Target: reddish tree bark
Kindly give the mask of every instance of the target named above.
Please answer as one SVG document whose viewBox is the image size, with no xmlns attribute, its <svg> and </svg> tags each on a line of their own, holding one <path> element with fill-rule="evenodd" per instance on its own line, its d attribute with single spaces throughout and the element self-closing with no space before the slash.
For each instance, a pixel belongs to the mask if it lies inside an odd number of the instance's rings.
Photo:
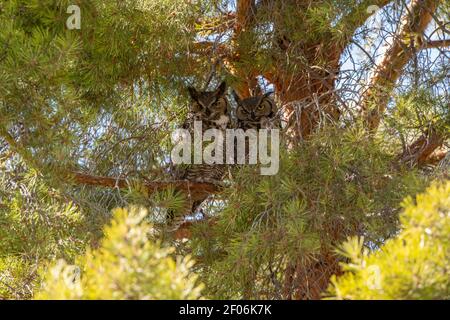
<svg viewBox="0 0 450 320">
<path fill-rule="evenodd" d="M 409 164 L 411 166 L 421 166 L 429 163 L 433 160 L 429 158 L 434 152 L 438 148 L 442 145 L 444 141 L 444 137 L 442 133 L 431 127 L 427 131 L 419 137 L 416 141 L 406 148 L 406 150 L 398 157 L 401 162 Z M 441 158 L 441 159 L 445 156 L 445 152 Z M 435 156 L 439 158 L 439 154 Z M 437 162 L 440 160 L 436 158 Z"/>
<path fill-rule="evenodd" d="M 395 84 L 401 75 L 405 66 L 412 57 L 415 51 L 416 41 L 417 35 L 421 36 L 432 19 L 433 12 L 434 14 L 440 1 L 438 0 L 412 0 L 408 7 L 408 13 L 403 17 L 400 28 L 391 45 L 380 64 L 377 67 L 373 76 L 369 81 L 368 88 L 363 97 L 361 105 L 367 123 L 367 127 L 374 132 L 378 127 L 382 116 L 388 103 Z"/>
<path fill-rule="evenodd" d="M 210 183 L 202 183 L 186 181 L 171 181 L 165 182 L 154 181 L 150 182 L 145 182 L 144 185 L 149 193 L 150 194 L 172 187 L 181 192 L 186 194 L 191 202 L 202 199 L 219 191 L 219 187 L 217 185 Z M 128 188 L 130 185 L 126 179 L 96 176 L 75 172 L 70 174 L 70 179 L 74 182 L 78 184 L 102 187 L 111 188 Z"/>
</svg>

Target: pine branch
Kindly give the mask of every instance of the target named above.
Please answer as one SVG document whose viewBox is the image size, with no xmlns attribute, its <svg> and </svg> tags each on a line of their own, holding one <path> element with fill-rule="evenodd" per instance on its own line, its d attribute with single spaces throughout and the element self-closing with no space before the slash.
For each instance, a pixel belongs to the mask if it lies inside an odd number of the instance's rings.
<svg viewBox="0 0 450 320">
<path fill-rule="evenodd" d="M 258 86 L 256 78 L 258 71 L 256 70 L 243 69 L 237 66 L 235 62 L 239 62 L 241 56 L 247 53 L 241 49 L 241 39 L 243 34 L 250 31 L 255 21 L 255 17 L 257 8 L 254 0 L 238 0 L 237 3 L 236 16 L 232 43 L 233 49 L 233 63 L 228 63 L 227 65 L 228 71 L 241 81 L 235 83 L 234 89 L 244 98 L 249 96 L 251 91 Z"/>
<path fill-rule="evenodd" d="M 370 16 L 375 13 L 368 9 L 372 6 L 376 6 L 381 8 L 393 1 L 390 0 L 363 0 L 360 4 L 356 5 L 352 11 L 348 14 L 342 18 L 339 24 L 343 26 L 342 29 L 351 29 L 347 32 L 349 36 L 348 42 L 350 42 L 356 30 L 362 26 Z M 341 48 L 342 50 L 350 43 L 343 43 L 343 46 Z"/>
<path fill-rule="evenodd" d="M 446 39 L 444 40 L 434 40 L 425 42 L 424 46 L 423 44 L 424 49 L 441 48 L 450 46 L 450 39 Z"/>
<path fill-rule="evenodd" d="M 16 153 L 17 154 L 26 162 L 29 167 L 36 169 L 40 167 L 39 161 L 37 161 L 29 151 L 18 142 L 14 138 L 8 131 L 7 129 L 2 126 L 0 126 L 0 135 L 6 142 L 9 146 L 12 152 Z"/>
<path fill-rule="evenodd" d="M 198 31 L 201 33 L 223 33 L 228 31 L 233 28 L 236 16 L 233 12 L 226 12 L 220 15 L 211 17 L 203 17 L 197 21 L 198 27 Z"/>
<path fill-rule="evenodd" d="M 226 45 L 219 43 L 208 41 L 198 41 L 200 42 L 195 42 L 193 45 L 193 49 L 194 49 L 196 53 L 207 55 L 211 55 L 212 52 L 222 58 L 226 58 L 226 57 L 230 56 L 230 50 Z"/>
<path fill-rule="evenodd" d="M 422 166 L 429 163 L 432 159 L 432 156 L 436 149 L 442 146 L 445 139 L 442 133 L 432 127 L 430 127 L 414 142 L 409 146 L 406 149 L 402 154 L 398 156 L 398 160 L 411 166 Z"/>
<path fill-rule="evenodd" d="M 255 5 L 254 0 L 238 0 L 237 5 L 236 17 L 235 30 L 235 36 L 239 36 L 241 32 L 245 32 L 247 28 L 251 23 L 253 21 L 255 10 Z"/>
<path fill-rule="evenodd" d="M 415 51 L 411 36 L 423 34 L 426 28 L 432 19 L 432 14 L 436 11 L 438 4 L 442 1 L 436 0 L 412 0 L 408 7 L 408 12 L 402 19 L 400 28 L 390 47 L 386 52 L 382 61 L 377 67 L 373 76 L 369 81 L 368 90 L 364 93 L 361 104 L 368 129 L 375 131 L 379 125 L 381 116 L 383 115 L 396 82 L 401 75 L 404 67 L 412 57 Z"/>
<path fill-rule="evenodd" d="M 217 184 L 201 182 L 179 181 L 149 181 L 144 183 L 145 186 L 150 194 L 156 192 L 172 187 L 188 195 L 191 201 L 201 200 L 210 195 L 218 192 L 220 188 Z M 97 176 L 77 172 L 73 172 L 69 175 L 72 181 L 77 184 L 103 187 L 108 188 L 117 188 L 121 189 L 129 187 L 128 179 Z"/>
<path fill-rule="evenodd" d="M 441 147 L 437 149 L 424 160 L 423 164 L 426 165 L 436 165 L 446 157 L 449 151 L 447 150 L 445 150 Z"/>
<path fill-rule="evenodd" d="M 199 223 L 205 223 L 209 226 L 207 227 L 212 227 L 216 224 L 218 220 L 217 217 L 212 217 L 210 216 L 203 219 L 195 221 L 186 221 L 178 227 L 178 228 L 172 235 L 175 240 L 190 239 L 192 236 L 192 232 L 191 228 L 195 225 Z M 203 234 L 201 235 L 207 238 L 208 236 Z"/>
</svg>

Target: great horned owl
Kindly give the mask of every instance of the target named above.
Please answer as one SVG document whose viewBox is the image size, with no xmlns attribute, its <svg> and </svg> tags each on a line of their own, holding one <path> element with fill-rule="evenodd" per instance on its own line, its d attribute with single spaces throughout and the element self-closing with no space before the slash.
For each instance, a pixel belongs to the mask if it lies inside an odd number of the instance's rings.
<svg viewBox="0 0 450 320">
<path fill-rule="evenodd" d="M 224 81 L 213 91 L 199 91 L 190 86 L 188 90 L 191 100 L 189 113 L 187 118 L 182 127 L 188 129 L 192 135 L 194 128 L 194 121 L 202 121 L 202 132 L 211 129 L 217 129 L 223 131 L 225 136 L 225 130 L 231 127 L 230 105 L 226 96 L 227 86 Z M 202 164 L 176 165 L 173 170 L 172 175 L 175 180 L 187 180 L 193 182 L 202 182 L 213 183 L 221 181 L 227 169 L 225 164 L 210 165 L 204 163 Z M 192 202 L 188 209 L 175 219 L 174 212 L 168 212 L 168 222 L 176 229 L 184 220 L 184 216 L 195 213 L 200 205 L 206 198 Z"/>
<path fill-rule="evenodd" d="M 202 133 L 209 129 L 219 129 L 225 133 L 225 130 L 231 126 L 230 105 L 226 96 L 226 91 L 227 87 L 225 82 L 222 82 L 215 91 L 198 91 L 192 87 L 188 88 L 191 100 L 189 113 L 183 127 L 193 132 L 194 125 L 194 121 L 202 121 Z M 200 182 L 213 182 L 216 180 L 221 180 L 225 172 L 225 165 L 192 164 L 181 168 L 176 174 L 176 178 L 186 180 Z"/>
<path fill-rule="evenodd" d="M 250 129 L 267 129 L 279 127 L 279 123 L 276 104 L 274 100 L 269 96 L 273 93 L 270 92 L 263 95 L 242 99 L 239 96 L 234 90 L 233 95 L 237 103 L 236 115 L 237 117 L 237 126 L 240 128 L 245 130 Z"/>
<path fill-rule="evenodd" d="M 226 129 L 230 123 L 230 106 L 226 96 L 227 86 L 225 82 L 222 82 L 215 91 L 198 91 L 192 87 L 188 87 L 188 91 L 191 98 L 191 103 L 188 118 L 185 123 L 185 127 L 192 128 L 193 122 L 196 121 L 202 121 L 204 131 L 211 128 Z"/>
<path fill-rule="evenodd" d="M 281 128 L 281 124 L 280 119 L 275 101 L 270 97 L 271 91 L 262 95 L 242 99 L 234 90 L 233 95 L 237 103 L 236 113 L 237 127 L 245 131 L 252 129 L 257 131 L 261 129 L 276 129 Z M 245 142 L 243 154 L 245 158 L 245 163 L 250 163 L 250 151 L 254 145 L 249 145 L 256 143 L 258 146 L 258 142 L 249 137 L 245 137 Z M 235 144 L 235 163 L 237 162 L 238 146 Z"/>
</svg>

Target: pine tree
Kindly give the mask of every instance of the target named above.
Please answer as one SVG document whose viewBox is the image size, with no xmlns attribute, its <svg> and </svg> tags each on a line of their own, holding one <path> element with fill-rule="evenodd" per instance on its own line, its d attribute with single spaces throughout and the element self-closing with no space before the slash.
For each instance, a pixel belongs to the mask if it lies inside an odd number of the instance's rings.
<svg viewBox="0 0 450 320">
<path fill-rule="evenodd" d="M 105 237 L 99 249 L 88 250 L 84 256 L 80 258 L 77 265 L 70 265 L 63 260 L 59 260 L 50 267 L 44 283 L 36 298 L 41 299 L 184 299 L 197 299 L 201 297 L 202 286 L 196 283 L 197 277 L 189 272 L 193 262 L 187 257 L 175 260 L 171 255 L 175 248 L 162 248 L 151 239 L 152 228 L 145 220 L 148 212 L 134 208 L 130 210 L 118 209 L 113 212 L 113 219 L 110 226 L 106 226 Z"/>
<path fill-rule="evenodd" d="M 138 246 L 157 268 L 167 265 L 188 270 L 185 277 L 199 277 L 204 285 L 203 298 L 321 299 L 327 291 L 332 274 L 342 275 L 341 263 L 346 259 L 335 251 L 349 236 L 359 239 L 357 243 L 375 252 L 399 234 L 400 199 L 420 193 L 432 180 L 449 178 L 444 165 L 434 168 L 448 153 L 450 119 L 448 100 L 448 38 L 449 2 L 438 0 L 387 1 L 227 0 L 122 0 L 10 0 L 0 2 L 0 298 L 13 299 L 50 296 L 44 287 L 57 288 L 58 298 L 125 298 L 200 297 L 198 290 L 184 297 L 178 290 L 152 292 L 145 286 L 152 269 L 133 279 L 139 292 L 104 290 L 113 279 L 97 274 L 99 263 L 112 267 L 109 248 L 142 227 L 121 222 L 128 231 L 115 238 L 104 234 L 115 208 L 144 207 L 149 212 L 145 220 L 154 232 L 147 245 Z M 260 176 L 257 166 L 233 166 L 222 184 L 174 181 L 170 172 L 171 133 L 185 121 L 189 100 L 186 87 L 209 88 L 224 80 L 243 98 L 273 90 L 284 124 L 280 149 L 280 172 L 274 176 Z M 201 217 L 190 217 L 175 234 L 165 230 L 166 211 L 181 211 L 189 201 L 206 198 Z M 62 282 L 47 275 L 62 273 L 81 260 L 87 276 L 81 279 L 83 292 L 67 290 Z M 436 282 L 440 288 L 428 287 L 431 292 L 414 298 L 439 297 L 444 282 Z M 176 264 L 178 257 L 191 255 L 195 264 Z M 349 293 L 338 297 L 360 297 L 345 283 Z M 164 251 L 159 267 L 153 255 Z M 69 28 L 79 18 L 80 26 Z M 393 294 L 385 297 L 398 298 L 406 296 Z"/>
<path fill-rule="evenodd" d="M 337 299 L 449 299 L 450 291 L 450 284 L 447 270 L 450 259 L 449 240 L 448 236 L 450 227 L 449 219 L 450 205 L 450 182 L 442 184 L 436 184 L 427 189 L 425 193 L 418 195 L 415 201 L 409 197 L 403 202 L 404 210 L 401 214 L 402 225 L 400 234 L 394 239 L 390 239 L 378 250 L 371 255 L 367 249 L 363 249 L 364 239 L 354 239 L 348 242 L 342 247 L 341 252 L 351 261 L 344 265 L 345 274 L 337 279 L 333 277 L 329 292 Z"/>
</svg>

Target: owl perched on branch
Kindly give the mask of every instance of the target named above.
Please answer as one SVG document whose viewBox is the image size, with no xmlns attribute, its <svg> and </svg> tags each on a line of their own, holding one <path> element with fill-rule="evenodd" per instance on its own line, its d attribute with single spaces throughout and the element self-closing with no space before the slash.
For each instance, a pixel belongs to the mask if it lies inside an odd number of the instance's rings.
<svg viewBox="0 0 450 320">
<path fill-rule="evenodd" d="M 199 91 L 192 87 L 187 88 L 191 99 L 187 118 L 182 127 L 188 130 L 193 136 L 194 126 L 194 121 L 202 121 L 202 133 L 209 129 L 217 129 L 223 131 L 225 137 L 226 128 L 231 128 L 231 110 L 229 102 L 226 96 L 227 86 L 224 81 L 213 91 Z M 179 165 L 175 166 L 172 175 L 175 180 L 187 180 L 192 182 L 209 183 L 220 183 L 226 172 L 227 168 L 225 164 L 209 164 L 203 163 L 199 164 Z M 168 212 L 168 222 L 172 225 L 172 229 L 176 229 L 179 225 L 183 223 L 185 215 L 194 214 L 205 198 L 191 202 L 188 209 L 176 218 L 174 212 Z"/>
<path fill-rule="evenodd" d="M 233 95 L 237 103 L 236 115 L 237 117 L 237 126 L 243 130 L 252 129 L 263 129 L 280 128 L 280 123 L 277 107 L 275 102 L 271 97 L 272 92 L 269 92 L 263 95 L 242 99 L 240 97 L 234 90 Z"/>
<path fill-rule="evenodd" d="M 198 91 L 192 87 L 188 87 L 188 90 L 191 100 L 189 116 L 185 124 L 185 128 L 192 128 L 194 121 L 202 121 L 203 127 L 203 131 L 213 128 L 220 129 L 225 129 L 229 127 L 231 121 L 230 114 L 230 105 L 226 97 L 227 86 L 225 82 L 222 82 L 215 91 Z"/>
</svg>

